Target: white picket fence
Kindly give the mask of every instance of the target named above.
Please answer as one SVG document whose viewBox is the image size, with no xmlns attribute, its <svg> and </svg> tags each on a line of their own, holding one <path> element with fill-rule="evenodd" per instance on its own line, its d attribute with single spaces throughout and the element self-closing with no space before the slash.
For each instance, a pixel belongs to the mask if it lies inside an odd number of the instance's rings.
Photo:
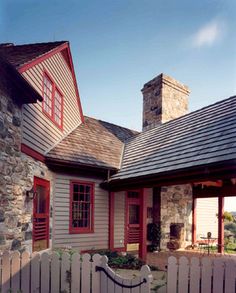
<svg viewBox="0 0 236 293">
<path fill-rule="evenodd" d="M 57 253 L 42 252 L 42 254 L 34 253 L 31 255 L 27 252 L 20 253 L 16 252 L 11 253 L 5 252 L 0 258 L 0 293 L 60 293 L 146 293 L 150 293 L 150 284 L 152 280 L 152 276 L 149 267 L 146 265 L 141 268 L 140 277 L 131 280 L 122 278 L 111 269 L 107 265 L 108 260 L 106 256 L 102 256 L 98 254 L 93 255 L 92 260 L 89 254 L 80 255 L 76 252 L 71 256 L 67 253 L 62 253 L 61 259 Z M 126 288 L 128 286 L 136 285 L 141 283 L 141 285 L 132 289 Z M 111 280 L 111 276 L 115 279 L 115 283 Z M 119 284 L 126 286 L 125 288 L 121 287 Z M 107 274 L 103 272 L 106 270 Z"/>
<path fill-rule="evenodd" d="M 171 256 L 168 260 L 167 290 L 167 293 L 212 293 L 236 293 L 236 260 L 234 257 L 230 257 L 222 258 L 224 257 L 209 258 L 205 257 L 201 259 L 194 257 L 189 261 L 185 256 L 181 256 L 178 263 L 175 257 Z"/>
</svg>

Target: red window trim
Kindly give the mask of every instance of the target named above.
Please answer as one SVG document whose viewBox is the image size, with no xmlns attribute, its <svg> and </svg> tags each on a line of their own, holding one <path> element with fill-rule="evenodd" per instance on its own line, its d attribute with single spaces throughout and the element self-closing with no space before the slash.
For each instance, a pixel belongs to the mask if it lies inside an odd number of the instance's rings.
<svg viewBox="0 0 236 293">
<path fill-rule="evenodd" d="M 70 209 L 69 218 L 70 216 L 69 223 L 69 233 L 72 234 L 81 234 L 90 233 L 94 233 L 94 185 L 96 185 L 92 182 L 89 182 L 77 180 L 71 180 L 70 183 Z M 91 224 L 89 228 L 73 228 L 72 225 L 72 209 L 73 191 L 73 186 L 74 184 L 89 185 L 91 186 L 91 202 L 90 206 L 91 216 Z"/>
<path fill-rule="evenodd" d="M 64 114 L 63 116 L 64 108 L 64 97 L 61 91 L 58 87 L 54 81 L 51 77 L 49 73 L 44 69 L 43 73 L 42 92 L 42 96 L 44 99 L 44 80 L 45 76 L 49 79 L 52 84 L 52 115 L 45 111 L 44 106 L 44 100 L 42 103 L 42 112 L 63 132 L 63 126 Z M 57 90 L 61 97 L 61 124 L 57 123 L 57 122 L 55 119 L 55 93 Z"/>
</svg>

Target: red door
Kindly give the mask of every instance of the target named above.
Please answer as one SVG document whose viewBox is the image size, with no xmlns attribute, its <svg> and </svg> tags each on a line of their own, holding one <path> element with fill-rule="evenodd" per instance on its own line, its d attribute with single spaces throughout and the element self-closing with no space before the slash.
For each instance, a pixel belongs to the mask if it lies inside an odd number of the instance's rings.
<svg viewBox="0 0 236 293">
<path fill-rule="evenodd" d="M 33 251 L 38 251 L 49 248 L 49 209 L 50 187 L 50 182 L 46 180 L 39 178 L 35 177 L 34 180 L 34 190 L 35 194 L 34 198 L 33 215 Z"/>
<path fill-rule="evenodd" d="M 140 237 L 140 192 L 138 191 L 129 191 L 127 194 L 127 243 L 130 244 L 134 244 L 139 243 Z"/>
</svg>

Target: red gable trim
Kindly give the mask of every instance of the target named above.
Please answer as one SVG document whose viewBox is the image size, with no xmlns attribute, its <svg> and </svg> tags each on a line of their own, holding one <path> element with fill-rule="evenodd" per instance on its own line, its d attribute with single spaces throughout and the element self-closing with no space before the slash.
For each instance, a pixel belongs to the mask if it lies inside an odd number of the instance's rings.
<svg viewBox="0 0 236 293">
<path fill-rule="evenodd" d="M 34 150 L 28 146 L 24 144 L 21 144 L 21 152 L 25 153 L 25 154 L 30 156 L 35 159 L 44 163 L 45 161 L 45 157 L 41 154 L 38 152 Z"/>
<path fill-rule="evenodd" d="M 46 53 L 41 56 L 38 57 L 30 62 L 19 67 L 18 70 L 21 74 L 22 73 L 36 65 L 45 60 L 58 53 L 64 51 L 62 50 L 67 50 L 67 51 L 69 58 L 70 69 L 72 73 L 73 83 L 74 83 L 77 99 L 78 106 L 81 118 L 82 123 L 84 123 L 84 118 L 81 103 L 78 88 L 75 73 L 72 58 L 70 50 L 69 43 L 65 43 L 61 45 Z M 68 63 L 65 59 L 65 61 L 68 66 Z"/>
</svg>

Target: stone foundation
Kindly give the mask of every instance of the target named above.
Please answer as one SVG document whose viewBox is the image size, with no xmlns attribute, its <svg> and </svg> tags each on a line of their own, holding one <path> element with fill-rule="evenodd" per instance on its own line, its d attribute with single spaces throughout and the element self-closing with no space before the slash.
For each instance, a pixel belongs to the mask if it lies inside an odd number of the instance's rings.
<svg viewBox="0 0 236 293">
<path fill-rule="evenodd" d="M 162 234 L 161 249 L 166 249 L 170 240 L 170 226 L 175 223 L 184 225 L 184 240 L 180 244 L 180 248 L 184 248 L 191 243 L 191 239 L 192 235 L 191 236 L 192 226 L 192 188 L 190 184 L 186 185 L 179 185 L 164 187 L 161 188 L 161 212 Z"/>
</svg>

